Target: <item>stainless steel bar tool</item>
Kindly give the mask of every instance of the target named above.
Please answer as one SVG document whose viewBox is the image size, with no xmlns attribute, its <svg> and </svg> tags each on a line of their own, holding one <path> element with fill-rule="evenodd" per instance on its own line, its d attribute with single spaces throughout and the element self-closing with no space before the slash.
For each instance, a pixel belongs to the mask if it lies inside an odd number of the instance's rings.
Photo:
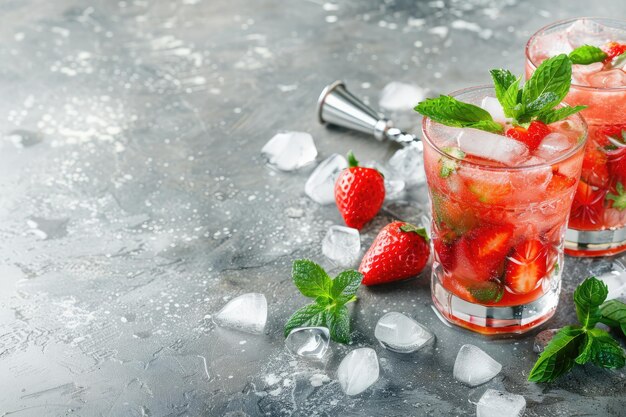
<svg viewBox="0 0 626 417">
<path fill-rule="evenodd" d="M 339 126 L 372 135 L 379 141 L 389 140 L 404 145 L 413 143 L 420 149 L 424 148 L 419 137 L 405 132 L 393 126 L 392 122 L 383 115 L 375 111 L 347 90 L 345 84 L 341 81 L 336 81 L 324 88 L 318 100 L 318 118 L 320 123 Z"/>
</svg>

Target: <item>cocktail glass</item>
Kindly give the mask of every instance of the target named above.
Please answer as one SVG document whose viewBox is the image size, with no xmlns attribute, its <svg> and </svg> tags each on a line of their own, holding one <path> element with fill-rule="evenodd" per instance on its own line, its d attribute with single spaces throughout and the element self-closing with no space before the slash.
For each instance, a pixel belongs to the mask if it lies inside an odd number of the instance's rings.
<svg viewBox="0 0 626 417">
<path fill-rule="evenodd" d="M 586 147 L 581 179 L 573 203 L 568 228 L 565 237 L 565 253 L 575 256 L 600 256 L 616 254 L 626 250 L 626 169 L 626 66 L 626 58 L 623 63 L 612 69 L 600 62 L 587 65 L 574 65 L 572 84 L 565 102 L 570 105 L 588 105 L 581 113 L 588 124 L 589 137 Z M 531 37 L 526 46 L 526 74 L 528 78 L 543 60 L 560 53 L 570 53 L 574 48 L 587 44 L 606 48 L 609 42 L 626 43 L 626 21 L 604 18 L 579 18 L 557 22 L 541 29 Z"/>
<path fill-rule="evenodd" d="M 521 333 L 540 325 L 552 316 L 558 303 L 563 262 L 563 239 L 570 208 L 580 174 L 587 132 L 584 120 L 577 114 L 550 126 L 552 133 L 546 137 L 536 151 L 530 153 L 524 144 L 504 136 L 478 130 L 447 127 L 425 117 L 423 122 L 425 167 L 432 207 L 433 222 L 431 232 L 434 248 L 431 288 L 434 305 L 448 321 L 484 334 Z M 451 94 L 456 98 L 465 102 L 486 107 L 485 103 L 496 101 L 493 87 L 474 87 Z"/>
</svg>

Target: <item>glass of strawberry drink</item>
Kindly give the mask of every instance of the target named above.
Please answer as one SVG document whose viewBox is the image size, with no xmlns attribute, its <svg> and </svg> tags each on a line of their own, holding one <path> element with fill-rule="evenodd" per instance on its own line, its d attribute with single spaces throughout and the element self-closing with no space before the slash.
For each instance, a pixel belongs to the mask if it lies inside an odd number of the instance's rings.
<svg viewBox="0 0 626 417">
<path fill-rule="evenodd" d="M 520 79 L 503 70 L 493 70 L 494 87 L 474 87 L 420 103 L 416 110 L 423 114 L 424 160 L 432 207 L 432 238 L 434 249 L 431 289 L 435 307 L 450 322 L 484 334 L 521 333 L 540 325 L 552 316 L 558 303 L 563 255 L 563 239 L 569 211 L 581 169 L 586 132 L 585 122 L 572 108 L 558 104 L 567 92 L 566 86 L 545 86 L 533 81 L 518 89 Z M 568 68 L 567 56 L 562 55 L 540 72 L 545 76 Z M 532 104 L 546 88 L 555 90 L 555 96 L 541 108 Z M 514 111 L 516 100 L 522 103 Z"/>
<path fill-rule="evenodd" d="M 626 21 L 601 18 L 578 18 L 554 23 L 540 30 L 531 37 L 526 48 L 526 73 L 529 77 L 535 70 L 536 66 L 556 53 L 568 53 L 574 64 L 571 89 L 565 100 L 570 105 L 587 104 L 587 109 L 581 111 L 588 125 L 589 137 L 586 147 L 581 178 L 574 198 L 565 239 L 565 253 L 575 256 L 599 256 L 615 254 L 626 251 L 626 146 Z"/>
</svg>

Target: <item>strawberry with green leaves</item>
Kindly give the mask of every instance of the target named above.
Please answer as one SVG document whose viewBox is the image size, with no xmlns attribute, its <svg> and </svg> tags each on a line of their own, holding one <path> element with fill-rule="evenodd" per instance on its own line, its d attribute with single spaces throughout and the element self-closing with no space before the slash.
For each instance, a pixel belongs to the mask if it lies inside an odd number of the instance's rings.
<svg viewBox="0 0 626 417">
<path fill-rule="evenodd" d="M 380 172 L 373 168 L 360 167 L 352 152 L 349 152 L 348 156 L 349 166 L 341 172 L 335 183 L 335 198 L 337 207 L 347 226 L 357 229 L 362 229 L 364 225 L 374 218 L 382 206 L 385 196 L 384 178 Z"/>
<path fill-rule="evenodd" d="M 580 284 L 576 289 L 573 297 L 579 324 L 566 326 L 559 330 L 544 350 L 530 372 L 528 380 L 534 382 L 551 382 L 570 371 L 574 366 L 590 363 L 602 368 L 615 369 L 624 367 L 626 363 L 626 356 L 620 344 L 606 331 L 595 326 L 600 322 L 619 329 L 626 334 L 626 305 L 616 300 L 612 300 L 605 303 L 608 293 L 607 285 L 594 277 L 589 277 Z"/>
<path fill-rule="evenodd" d="M 363 284 L 367 286 L 382 284 L 407 278 L 419 274 L 425 266 L 429 258 L 430 253 L 429 238 L 424 228 L 420 228 L 408 223 L 396 221 L 389 224 L 381 230 L 364 256 L 358 270 L 364 275 Z"/>
</svg>

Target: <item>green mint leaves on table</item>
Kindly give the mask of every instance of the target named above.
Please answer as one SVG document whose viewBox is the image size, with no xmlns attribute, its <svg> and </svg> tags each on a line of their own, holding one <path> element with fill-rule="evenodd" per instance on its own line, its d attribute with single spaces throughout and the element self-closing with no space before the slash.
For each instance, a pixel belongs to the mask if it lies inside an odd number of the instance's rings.
<svg viewBox="0 0 626 417">
<path fill-rule="evenodd" d="M 347 304 L 356 300 L 356 293 L 363 278 L 362 274 L 355 270 L 347 270 L 342 272 L 333 279 L 329 277 L 322 267 L 310 260 L 302 259 L 293 262 L 292 279 L 295 285 L 304 296 L 314 299 L 315 301 L 297 310 L 289 319 L 285 325 L 284 330 L 285 338 L 294 328 L 301 327 L 316 326 L 328 328 L 332 340 L 341 343 L 350 343 L 350 319 Z"/>
<path fill-rule="evenodd" d="M 598 62 L 603 62 L 608 56 L 603 50 L 598 47 L 594 46 L 587 45 L 583 45 L 575 49 L 568 55 L 572 63 L 573 64 L 586 65 Z"/>
<path fill-rule="evenodd" d="M 608 293 L 608 288 L 603 282 L 593 277 L 589 277 L 578 286 L 574 294 L 574 301 L 579 324 L 563 327 L 548 344 L 531 370 L 528 380 L 535 382 L 549 382 L 568 372 L 577 364 L 581 365 L 590 362 L 597 366 L 605 368 L 622 368 L 626 363 L 626 356 L 619 344 L 608 332 L 595 327 L 597 323 L 601 322 L 614 327 L 620 326 L 623 332 L 626 328 L 626 304 L 614 300 L 604 303 Z"/>
<path fill-rule="evenodd" d="M 568 55 L 562 54 L 555 57 L 545 60 L 536 70 L 527 82 L 520 88 L 521 77 L 515 77 L 509 70 L 497 69 L 492 70 L 491 74 L 497 98 L 503 108 L 506 117 L 512 118 L 512 124 L 526 127 L 535 119 L 547 124 L 561 120 L 586 108 L 582 106 L 556 108 L 569 92 L 572 72 L 572 63 Z M 469 127 L 495 133 L 503 133 L 504 127 L 499 123 L 494 121 L 491 115 L 485 110 L 472 104 L 461 102 L 450 96 L 442 96 L 422 101 L 415 107 L 416 111 L 438 123 L 453 127 Z"/>
</svg>

